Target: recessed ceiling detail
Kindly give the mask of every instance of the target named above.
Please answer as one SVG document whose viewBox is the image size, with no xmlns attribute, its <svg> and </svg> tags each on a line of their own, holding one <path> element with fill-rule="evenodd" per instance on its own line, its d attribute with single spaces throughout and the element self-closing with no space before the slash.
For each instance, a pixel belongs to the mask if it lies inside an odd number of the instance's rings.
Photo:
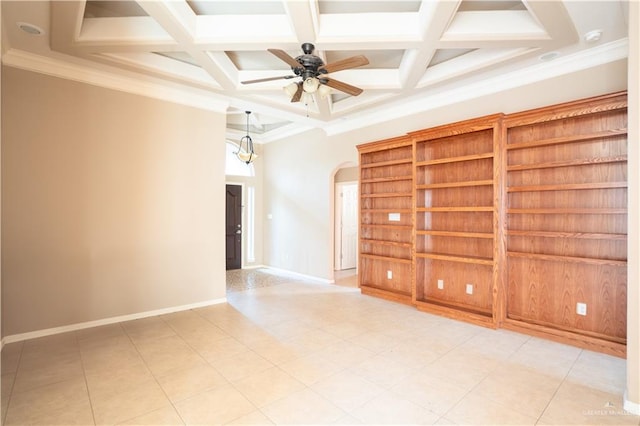
<svg viewBox="0 0 640 426">
<path fill-rule="evenodd" d="M 458 57 L 470 53 L 475 49 L 440 49 L 435 51 L 433 56 L 428 66 L 431 67 Z"/>
<path fill-rule="evenodd" d="M 193 57 L 186 52 L 176 51 L 178 52 L 152 52 L 158 55 L 173 59 L 190 65 L 197 66 L 201 66 L 193 58 Z"/>
<path fill-rule="evenodd" d="M 626 38 L 625 1 L 471 0 L 454 1 L 412 0 L 345 1 L 341 0 L 169 0 L 135 1 L 94 0 L 52 1 L 2 1 L 8 51 L 22 51 L 92 67 L 96 70 L 168 83 L 172 90 L 182 90 L 196 97 L 229 104 L 240 112 L 251 110 L 253 117 L 277 117 L 277 125 L 263 124 L 263 128 L 281 132 L 286 123 L 295 123 L 302 127 L 326 127 L 343 123 L 340 119 L 348 115 L 352 123 L 362 114 L 378 114 L 382 108 L 401 108 L 408 98 L 428 97 L 447 88 L 460 89 L 465 83 L 498 73 L 524 70 L 541 64 L 540 57 L 550 52 L 557 52 L 565 59 L 571 54 L 594 49 Z M 361 55 L 368 59 L 369 64 L 332 73 L 332 78 L 364 90 L 358 97 L 332 92 L 330 96 L 313 96 L 310 103 L 292 102 L 283 89 L 290 82 L 273 78 L 291 74 L 290 66 L 267 51 L 275 48 L 296 58 L 303 43 L 313 43 L 316 55 L 326 64 Z M 46 37 L 33 37 L 18 28 L 16 22 L 30 22 L 42 29 Z M 597 28 L 601 37 L 583 37 Z M 259 83 L 244 86 L 241 81 L 265 80 Z M 556 66 L 560 61 L 550 61 L 548 66 Z"/>
<path fill-rule="evenodd" d="M 196 15 L 270 15 L 285 14 L 285 9 L 282 1 L 260 1 L 234 0 L 213 1 L 209 0 L 197 1 L 192 0 L 186 2 Z"/>
<path fill-rule="evenodd" d="M 503 0 L 463 0 L 458 9 L 460 11 L 486 11 L 509 10 L 526 10 L 526 6 L 521 1 Z"/>
<path fill-rule="evenodd" d="M 418 12 L 421 5 L 421 1 L 406 1 L 402 0 L 380 1 L 347 1 L 325 0 L 318 0 L 318 9 L 321 14 L 351 14 L 374 13 L 387 13 Z"/>
<path fill-rule="evenodd" d="M 87 0 L 84 12 L 84 18 L 101 18 L 124 17 L 147 16 L 144 10 L 134 1 L 102 0 Z"/>
</svg>

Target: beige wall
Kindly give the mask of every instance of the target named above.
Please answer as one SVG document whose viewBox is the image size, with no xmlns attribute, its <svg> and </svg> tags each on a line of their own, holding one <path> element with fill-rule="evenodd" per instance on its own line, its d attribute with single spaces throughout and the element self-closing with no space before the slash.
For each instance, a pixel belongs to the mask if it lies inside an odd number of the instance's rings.
<svg viewBox="0 0 640 426">
<path fill-rule="evenodd" d="M 2 74 L 2 271 L 3 335 L 7 336 L 49 328 L 225 298 L 224 245 L 224 209 L 220 208 L 224 195 L 224 151 L 225 115 L 6 67 Z"/>
<path fill-rule="evenodd" d="M 337 167 L 347 161 L 357 163 L 357 153 L 353 143 L 338 143 L 335 139 L 327 138 L 322 130 L 317 129 L 298 136 L 281 141 L 269 143 L 264 146 L 264 157 L 265 214 L 272 216 L 265 221 L 265 245 L 264 260 L 267 265 L 323 279 L 329 280 L 333 278 L 333 235 L 334 231 L 332 226 L 334 173 Z M 304 144 L 304 150 L 298 151 L 299 144 Z M 300 151 L 305 154 L 300 158 Z"/>
<path fill-rule="evenodd" d="M 356 165 L 356 167 L 347 167 L 341 168 L 336 172 L 335 177 L 335 182 L 350 182 L 359 180 L 359 169 Z"/>
<path fill-rule="evenodd" d="M 626 400 L 628 409 L 640 415 L 640 219 L 640 165 L 640 147 L 637 142 L 640 138 L 640 73 L 640 3 L 633 0 L 630 4 L 629 41 L 629 92 L 628 175 L 629 183 L 628 192 L 629 196 L 628 211 L 629 224 L 628 255 L 628 300 L 627 309 L 628 313 L 627 326 L 627 385 Z"/>
</svg>

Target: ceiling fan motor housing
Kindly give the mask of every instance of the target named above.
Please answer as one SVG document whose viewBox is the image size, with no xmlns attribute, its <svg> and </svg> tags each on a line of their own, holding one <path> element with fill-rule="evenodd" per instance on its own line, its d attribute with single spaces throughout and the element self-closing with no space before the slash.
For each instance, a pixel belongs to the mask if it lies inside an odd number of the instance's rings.
<svg viewBox="0 0 640 426">
<path fill-rule="evenodd" d="M 321 58 L 311 54 L 304 54 L 296 57 L 296 61 L 301 64 L 302 68 L 292 69 L 297 75 L 301 75 L 305 78 L 310 77 L 316 77 L 319 73 L 318 69 L 325 64 L 324 63 Z"/>
</svg>

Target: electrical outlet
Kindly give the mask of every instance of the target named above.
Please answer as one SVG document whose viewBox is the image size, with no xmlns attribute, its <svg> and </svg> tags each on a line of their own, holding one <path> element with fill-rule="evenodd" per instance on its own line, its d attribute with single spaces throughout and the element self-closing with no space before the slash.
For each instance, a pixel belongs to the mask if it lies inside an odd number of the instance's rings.
<svg viewBox="0 0 640 426">
<path fill-rule="evenodd" d="M 391 279 L 393 278 L 393 274 L 391 270 L 388 270 L 387 273 L 387 279 Z"/>
<path fill-rule="evenodd" d="M 473 293 L 473 284 L 466 284 L 466 293 L 470 295 L 474 294 Z"/>
<path fill-rule="evenodd" d="M 443 290 L 444 288 L 444 281 L 442 279 L 438 279 L 437 282 L 437 287 L 439 290 Z"/>
<path fill-rule="evenodd" d="M 585 303 L 577 303 L 576 308 L 576 312 L 578 315 L 585 316 L 587 315 L 587 304 Z"/>
</svg>

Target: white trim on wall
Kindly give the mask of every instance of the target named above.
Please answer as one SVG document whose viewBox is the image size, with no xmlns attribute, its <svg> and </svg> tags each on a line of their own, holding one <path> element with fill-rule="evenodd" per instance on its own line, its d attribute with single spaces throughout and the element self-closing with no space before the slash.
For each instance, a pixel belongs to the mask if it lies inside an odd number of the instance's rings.
<svg viewBox="0 0 640 426">
<path fill-rule="evenodd" d="M 633 402 L 629 400 L 627 395 L 627 391 L 625 390 L 624 394 L 623 403 L 623 409 L 627 412 L 637 416 L 640 416 L 640 404 L 636 403 Z"/>
<path fill-rule="evenodd" d="M 229 101 L 217 98 L 209 92 L 201 89 L 192 89 L 186 90 L 183 86 L 173 85 L 147 77 L 143 79 L 136 76 L 126 76 L 78 63 L 74 63 L 39 55 L 16 49 L 10 49 L 2 56 L 2 64 L 16 68 L 83 83 L 153 98 L 215 112 L 225 113 L 230 105 Z"/>
<path fill-rule="evenodd" d="M 271 266 L 266 266 L 267 268 L 277 272 L 289 275 L 295 277 L 317 281 L 321 283 L 328 284 L 334 284 L 336 280 L 330 279 L 326 279 L 314 276 L 303 274 L 289 270 L 275 267 Z"/>
<path fill-rule="evenodd" d="M 226 298 L 216 299 L 185 305 L 171 307 L 155 310 L 119 316 L 97 320 L 46 329 L 12 335 L 2 338 L 2 345 L 42 337 L 106 325 L 156 316 L 194 309 L 224 303 L 228 302 Z"/>
</svg>

